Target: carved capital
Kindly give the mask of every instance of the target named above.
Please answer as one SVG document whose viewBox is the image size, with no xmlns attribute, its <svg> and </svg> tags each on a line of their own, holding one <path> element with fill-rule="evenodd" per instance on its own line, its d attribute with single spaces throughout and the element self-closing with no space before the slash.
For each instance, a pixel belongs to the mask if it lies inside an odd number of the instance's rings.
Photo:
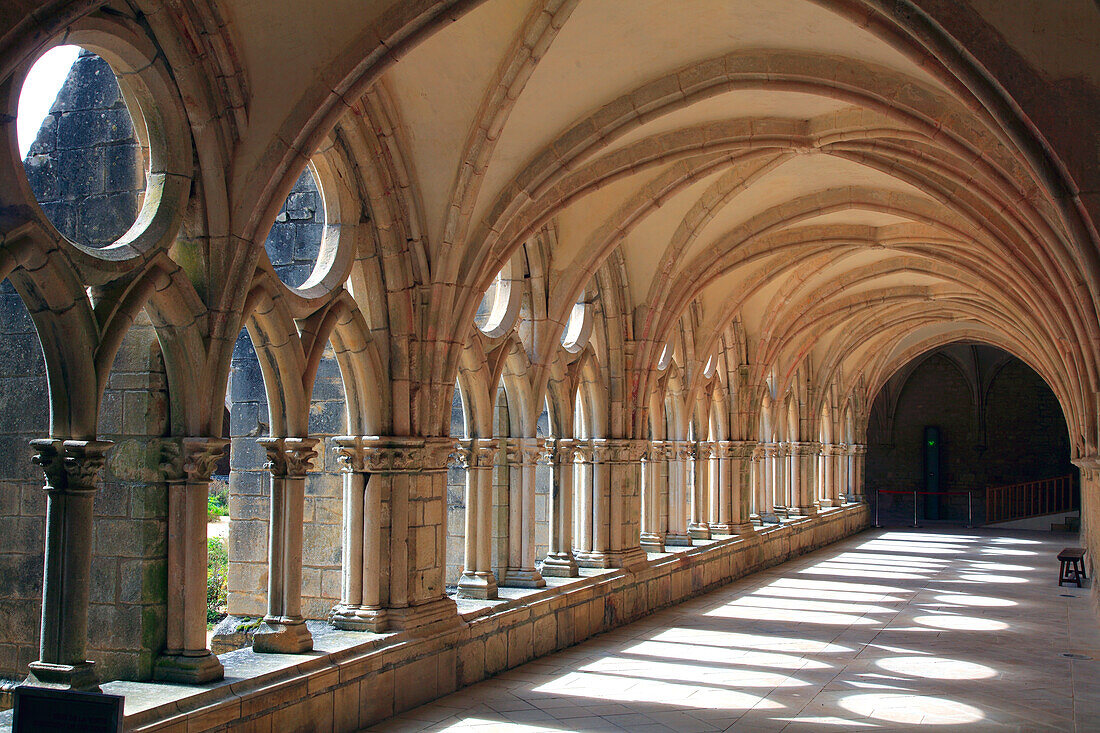
<svg viewBox="0 0 1100 733">
<path fill-rule="evenodd" d="M 861 455 L 866 454 L 867 450 L 867 446 L 864 444 L 852 444 L 848 447 L 852 455 Z"/>
<path fill-rule="evenodd" d="M 545 458 L 546 449 L 545 440 L 537 438 L 505 438 L 502 448 L 506 451 L 507 460 L 510 465 L 534 465 L 541 459 Z"/>
<path fill-rule="evenodd" d="M 160 468 L 165 481 L 171 482 L 180 481 L 208 482 L 216 465 L 223 455 L 229 443 L 228 439 L 207 437 L 185 437 L 181 438 L 168 438 L 161 441 L 161 457 Z"/>
<path fill-rule="evenodd" d="M 548 442 L 547 447 L 550 454 L 550 460 L 556 465 L 560 465 L 565 466 L 570 465 L 575 461 L 576 453 L 576 446 L 573 439 L 569 438 L 559 438 Z"/>
<path fill-rule="evenodd" d="M 277 477 L 301 478 L 305 476 L 311 467 L 312 460 L 318 455 L 315 448 L 319 441 L 315 438 L 291 438 L 274 437 L 258 439 L 258 443 L 264 447 L 267 452 L 267 463 L 263 466 Z"/>
<path fill-rule="evenodd" d="M 793 442 L 788 445 L 790 445 L 790 451 L 792 455 L 801 456 L 817 455 L 822 450 L 822 444 L 811 442 Z"/>
<path fill-rule="evenodd" d="M 94 492 L 97 478 L 105 463 L 107 454 L 113 445 L 110 441 L 38 439 L 30 441 L 35 450 L 34 463 L 42 467 L 46 480 L 46 491 L 53 490 L 72 492 Z"/>
<path fill-rule="evenodd" d="M 710 458 L 715 455 L 714 444 L 709 442 L 699 442 L 696 446 L 696 460 L 702 461 Z"/>
<path fill-rule="evenodd" d="M 498 452 L 498 442 L 494 439 L 482 439 L 474 438 L 461 441 L 452 456 L 457 456 L 458 460 L 464 468 L 493 468 Z"/>
<path fill-rule="evenodd" d="M 668 450 L 667 446 L 668 444 L 662 441 L 650 441 L 643 456 L 644 459 L 649 462 L 658 462 L 666 460 Z"/>
<path fill-rule="evenodd" d="M 456 452 L 456 440 L 449 438 L 428 438 L 413 436 L 339 436 L 330 441 L 337 445 L 338 459 L 344 471 L 379 473 L 409 473 L 436 472 L 445 470 L 450 456 Z"/>
<path fill-rule="evenodd" d="M 641 459 L 649 445 L 648 441 L 629 439 L 607 439 L 604 444 L 607 462 L 615 464 L 629 464 L 640 463 Z"/>
<path fill-rule="evenodd" d="M 754 441 L 723 441 L 720 443 L 721 457 L 732 460 L 747 460 L 755 457 L 759 444 Z"/>
</svg>

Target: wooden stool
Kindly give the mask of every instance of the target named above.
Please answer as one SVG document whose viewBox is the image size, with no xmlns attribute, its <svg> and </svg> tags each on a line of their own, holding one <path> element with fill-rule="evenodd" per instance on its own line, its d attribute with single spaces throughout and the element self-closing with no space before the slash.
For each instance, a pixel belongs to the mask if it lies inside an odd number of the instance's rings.
<svg viewBox="0 0 1100 733">
<path fill-rule="evenodd" d="M 1081 587 L 1081 578 L 1088 579 L 1083 566 L 1083 557 L 1086 551 L 1082 548 L 1065 548 L 1057 556 L 1061 564 L 1059 573 L 1059 587 L 1065 582 L 1073 582 L 1079 587 Z"/>
</svg>

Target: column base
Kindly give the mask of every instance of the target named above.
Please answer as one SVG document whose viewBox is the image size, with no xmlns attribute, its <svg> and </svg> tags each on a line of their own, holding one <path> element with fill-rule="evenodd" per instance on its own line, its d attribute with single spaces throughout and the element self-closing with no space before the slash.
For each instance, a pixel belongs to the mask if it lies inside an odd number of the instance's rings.
<svg viewBox="0 0 1100 733">
<path fill-rule="evenodd" d="M 756 528 L 750 520 L 742 523 L 729 525 L 730 527 L 730 534 L 737 536 L 750 536 L 756 534 Z"/>
<path fill-rule="evenodd" d="M 568 578 L 579 577 L 579 567 L 571 552 L 563 553 L 550 553 L 543 559 L 541 570 L 541 574 L 546 577 L 564 577 Z"/>
<path fill-rule="evenodd" d="M 840 499 L 821 499 L 818 503 L 821 508 L 827 508 L 835 506 L 839 506 L 842 503 Z"/>
<path fill-rule="evenodd" d="M 546 586 L 546 582 L 537 570 L 531 569 L 518 569 L 508 568 L 505 572 L 503 585 L 507 587 L 530 588 L 542 588 Z"/>
<path fill-rule="evenodd" d="M 809 516 L 813 516 L 818 512 L 817 507 L 810 505 L 812 506 L 801 506 L 788 508 L 787 512 L 789 517 Z"/>
<path fill-rule="evenodd" d="M 386 630 L 394 630 L 423 633 L 429 631 L 441 631 L 453 627 L 457 627 L 460 623 L 456 605 L 453 599 L 446 597 L 442 597 L 419 605 L 386 609 L 388 622 Z"/>
<path fill-rule="evenodd" d="M 734 525 L 727 523 L 710 523 L 709 527 L 712 534 L 731 535 L 735 534 Z"/>
<path fill-rule="evenodd" d="M 329 621 L 336 629 L 355 631 L 362 631 L 378 633 L 386 631 L 386 609 L 357 606 L 346 606 L 341 604 L 336 606 L 330 614 Z"/>
<path fill-rule="evenodd" d="M 774 512 L 764 512 L 759 516 L 761 525 L 768 524 L 779 524 L 781 520 L 778 514 Z"/>
<path fill-rule="evenodd" d="M 612 567 L 610 560 L 606 553 L 599 551 L 575 551 L 574 556 L 579 567 L 605 569 Z"/>
<path fill-rule="evenodd" d="M 865 499 L 864 495 L 849 494 L 844 497 L 845 503 L 851 504 L 862 503 Z"/>
<path fill-rule="evenodd" d="M 670 532 L 665 535 L 665 546 L 691 546 L 693 545 L 691 536 L 686 533 L 683 534 Z"/>
<path fill-rule="evenodd" d="M 688 534 L 693 539 L 711 539 L 711 534 L 709 526 L 705 523 L 691 523 L 688 527 Z"/>
<path fill-rule="evenodd" d="M 498 585 L 495 577 L 492 572 L 464 573 L 457 582 L 457 595 L 461 598 L 484 600 L 496 599 L 498 595 Z"/>
<path fill-rule="evenodd" d="M 661 553 L 665 552 L 665 546 L 664 537 L 659 533 L 642 533 L 640 537 L 640 546 L 642 550 L 648 553 Z"/>
<path fill-rule="evenodd" d="M 94 662 L 86 661 L 80 664 L 72 665 L 54 664 L 35 661 L 28 664 L 29 674 L 23 684 L 35 687 L 64 690 L 74 690 L 92 692 L 99 692 L 98 680 L 94 668 Z"/>
<path fill-rule="evenodd" d="M 296 654 L 307 652 L 313 650 L 313 639 L 303 620 L 295 620 L 290 622 L 281 618 L 266 618 L 253 636 L 253 651 L 257 653 L 273 653 Z"/>
<path fill-rule="evenodd" d="M 641 547 L 633 547 L 623 550 L 609 551 L 603 554 L 609 559 L 610 567 L 627 569 L 628 570 L 635 570 L 648 564 L 648 557 Z"/>
<path fill-rule="evenodd" d="M 159 657 L 154 667 L 153 678 L 158 681 L 177 682 L 188 684 L 201 684 L 220 680 L 224 678 L 224 669 L 218 657 L 208 651 L 205 655 L 193 656 L 182 654 L 167 654 Z"/>
<path fill-rule="evenodd" d="M 788 516 L 788 507 L 782 506 L 775 506 L 771 515 L 779 517 L 784 517 L 784 518 Z"/>
</svg>

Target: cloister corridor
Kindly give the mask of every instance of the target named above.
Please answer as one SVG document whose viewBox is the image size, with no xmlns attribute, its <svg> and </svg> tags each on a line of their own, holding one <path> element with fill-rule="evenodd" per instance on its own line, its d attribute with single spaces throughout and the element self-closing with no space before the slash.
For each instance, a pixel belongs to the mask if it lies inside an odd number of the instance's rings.
<svg viewBox="0 0 1100 733">
<path fill-rule="evenodd" d="M 939 529 L 869 530 L 552 655 L 534 661 L 378 724 L 371 731 L 683 731 L 695 731 L 1096 730 L 1100 722 L 1100 635 L 1091 616 L 1088 590 L 1056 585 L 1057 553 L 1068 539 L 1059 533 Z M 1093 658 L 1075 661 L 1067 653 Z"/>
</svg>

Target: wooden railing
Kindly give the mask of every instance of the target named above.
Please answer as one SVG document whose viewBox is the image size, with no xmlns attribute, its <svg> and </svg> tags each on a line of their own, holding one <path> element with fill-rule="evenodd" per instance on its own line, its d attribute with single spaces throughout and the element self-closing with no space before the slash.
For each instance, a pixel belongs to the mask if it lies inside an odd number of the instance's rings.
<svg viewBox="0 0 1100 733">
<path fill-rule="evenodd" d="M 1074 491 L 1072 474 L 1010 485 L 988 488 L 986 494 L 986 523 L 1008 521 L 1049 514 L 1072 511 L 1079 508 L 1079 495 Z"/>
</svg>

